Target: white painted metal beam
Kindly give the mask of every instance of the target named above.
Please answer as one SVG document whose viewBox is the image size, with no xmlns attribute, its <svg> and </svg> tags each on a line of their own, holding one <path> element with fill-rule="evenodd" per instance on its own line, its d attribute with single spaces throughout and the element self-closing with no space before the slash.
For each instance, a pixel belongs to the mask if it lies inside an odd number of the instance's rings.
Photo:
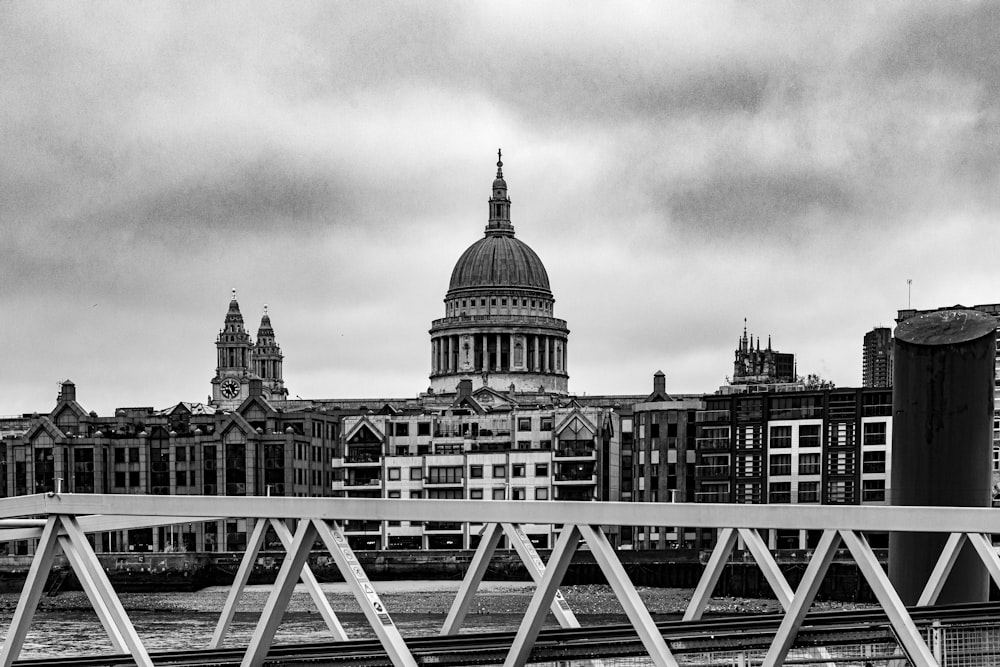
<svg viewBox="0 0 1000 667">
<path fill-rule="evenodd" d="M 350 547 L 347 538 L 339 524 L 334 523 L 332 528 L 321 520 L 309 520 L 316 532 L 333 557 L 349 588 L 354 594 L 365 616 L 395 667 L 416 667 L 416 663 L 398 629 Z"/>
<path fill-rule="evenodd" d="M 917 629 L 898 594 L 892 586 L 886 573 L 863 536 L 850 531 L 840 531 L 841 536 L 880 603 L 907 654 L 917 667 L 938 667 L 938 663 Z"/>
<path fill-rule="evenodd" d="M 503 528 L 512 546 L 518 554 L 532 579 L 537 586 L 544 576 L 546 565 L 537 552 L 527 535 L 519 524 L 503 524 Z M 550 609 L 561 628 L 579 628 L 580 625 L 561 591 L 557 589 Z"/>
<path fill-rule="evenodd" d="M 221 648 L 230 628 L 240 598 L 248 581 L 259 550 L 263 542 L 267 521 L 260 520 L 256 522 L 247 542 L 246 548 L 229 591 L 218 621 L 208 646 L 211 650 Z"/>
<path fill-rule="evenodd" d="M 458 590 L 442 627 L 440 635 L 453 635 L 458 633 L 465 619 L 480 584 L 484 577 L 496 548 L 502 536 L 502 531 L 500 525 L 495 523 L 486 525 L 479 544 L 471 560 L 465 576 Z"/>
<path fill-rule="evenodd" d="M 683 621 L 699 620 L 703 613 L 723 572 L 727 562 L 736 542 L 736 531 L 731 528 L 723 528 L 718 535 L 716 543 L 704 570 L 693 593 L 683 617 Z"/>
<path fill-rule="evenodd" d="M 1000 533 L 1000 513 L 991 508 L 945 507 L 841 506 L 833 514 L 827 506 L 797 505 L 727 505 L 723 504 L 452 500 L 202 496 L 157 496 L 98 494 L 63 494 L 59 496 L 40 495 L 0 499 L 0 519 L 48 514 L 112 514 L 148 516 L 165 513 L 203 521 L 221 516 L 266 518 L 309 517 L 330 520 L 362 519 L 494 523 L 518 523 L 610 525 L 680 525 L 704 527 L 799 529 L 812 526 L 870 532 L 931 532 Z"/>
<path fill-rule="evenodd" d="M 929 606 L 935 604 L 954 565 L 966 540 L 966 533 L 952 533 L 947 540 L 926 584 L 917 602 L 917 606 Z"/>
<path fill-rule="evenodd" d="M 5 640 L 0 650 L 0 667 L 8 667 L 18 658 L 45 585 L 54 557 L 58 537 L 59 517 L 52 514 L 48 518 L 29 570 L 27 577 L 9 626 Z"/>
<path fill-rule="evenodd" d="M 580 531 L 576 525 L 564 524 L 551 554 L 547 568 L 533 595 L 513 641 L 512 647 L 505 660 L 504 667 L 524 667 L 528 661 L 535 642 L 554 599 L 559 585 L 567 570 L 581 539 Z"/>
</svg>

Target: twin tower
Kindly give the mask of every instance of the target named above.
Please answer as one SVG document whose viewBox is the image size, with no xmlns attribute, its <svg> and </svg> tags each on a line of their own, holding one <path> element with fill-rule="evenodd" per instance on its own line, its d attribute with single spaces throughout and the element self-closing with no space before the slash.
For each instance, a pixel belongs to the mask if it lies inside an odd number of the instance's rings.
<svg viewBox="0 0 1000 667">
<path fill-rule="evenodd" d="M 498 151 L 497 173 L 493 183 L 485 235 L 466 250 L 455 265 L 445 299 L 445 317 L 432 321 L 430 390 L 438 395 L 454 393 L 463 379 L 502 392 L 567 394 L 568 390 L 567 347 L 569 331 L 564 320 L 553 317 L 554 299 L 545 267 L 535 252 L 516 237 L 510 218 L 510 201 Z M 217 339 L 218 365 L 213 384 L 212 404 L 232 408 L 247 397 L 258 380 L 264 398 L 285 399 L 288 393 L 282 378 L 282 355 L 265 309 L 255 344 L 245 330 L 234 291 L 225 324 Z"/>
</svg>

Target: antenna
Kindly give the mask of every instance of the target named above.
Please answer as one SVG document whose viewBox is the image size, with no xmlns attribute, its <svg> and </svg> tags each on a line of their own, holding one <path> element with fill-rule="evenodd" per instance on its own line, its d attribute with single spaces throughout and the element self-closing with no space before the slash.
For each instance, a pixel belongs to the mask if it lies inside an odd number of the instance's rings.
<svg viewBox="0 0 1000 667">
<path fill-rule="evenodd" d="M 906 281 L 907 285 L 908 297 L 907 308 L 911 310 L 911 288 L 913 280 L 909 278 Z"/>
</svg>

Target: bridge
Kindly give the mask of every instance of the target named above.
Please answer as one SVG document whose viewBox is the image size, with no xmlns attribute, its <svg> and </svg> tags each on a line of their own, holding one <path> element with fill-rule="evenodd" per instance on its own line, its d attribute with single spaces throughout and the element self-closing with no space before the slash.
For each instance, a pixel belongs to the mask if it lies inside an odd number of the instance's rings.
<svg viewBox="0 0 1000 667">
<path fill-rule="evenodd" d="M 306 586 L 334 641 L 349 639 L 308 565 L 308 556 L 318 542 L 330 553 L 388 659 L 396 666 L 418 665 L 411 646 L 416 640 L 403 637 L 350 547 L 342 529 L 344 521 L 440 521 L 484 524 L 481 540 L 439 633 L 444 636 L 458 635 L 492 557 L 505 534 L 537 586 L 502 664 L 511 667 L 527 664 L 550 611 L 563 629 L 580 628 L 580 623 L 558 588 L 576 550 L 587 547 L 602 571 L 653 665 L 676 666 L 679 661 L 638 595 L 601 527 L 618 525 L 685 526 L 717 529 L 718 539 L 682 619 L 693 625 L 701 619 L 725 565 L 738 541 L 751 553 L 784 611 L 769 634 L 762 665 L 783 665 L 797 638 L 836 550 L 845 546 L 867 580 L 897 640 L 898 658 L 922 667 L 942 664 L 914 621 L 915 610 L 934 605 L 962 549 L 968 543 L 994 581 L 1000 584 L 1000 561 L 990 536 L 1000 533 L 1000 512 L 988 508 L 694 504 L 297 498 L 269 497 L 141 496 L 53 493 L 0 499 L 0 540 L 38 540 L 32 563 L 0 653 L 0 667 L 9 667 L 19 656 L 56 555 L 61 550 L 79 580 L 115 650 L 130 656 L 139 667 L 151 667 L 154 663 L 113 588 L 86 536 L 90 533 L 233 518 L 251 518 L 254 526 L 242 561 L 207 648 L 219 649 L 227 637 L 236 609 L 268 527 L 272 528 L 288 552 L 239 663 L 245 667 L 263 666 L 294 588 L 300 582 Z M 905 607 L 864 535 L 887 532 L 948 534 L 948 539 L 914 609 Z M 823 531 L 796 589 L 792 589 L 758 531 L 770 529 Z M 521 527 L 541 524 L 561 527 L 547 563 L 542 560 Z M 830 657 L 816 648 L 814 661 L 822 663 Z"/>
</svg>

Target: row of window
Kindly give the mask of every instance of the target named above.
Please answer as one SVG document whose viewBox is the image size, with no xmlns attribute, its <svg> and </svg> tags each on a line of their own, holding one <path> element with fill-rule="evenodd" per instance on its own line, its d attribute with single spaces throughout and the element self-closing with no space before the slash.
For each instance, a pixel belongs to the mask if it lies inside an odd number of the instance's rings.
<svg viewBox="0 0 1000 667">
<path fill-rule="evenodd" d="M 469 499 L 474 500 L 492 499 L 497 500 L 508 500 L 508 487 L 496 487 L 492 489 L 469 489 Z M 511 487 L 509 491 L 511 500 L 528 500 L 528 489 L 524 487 Z M 460 490 L 450 492 L 444 491 L 438 492 L 433 495 L 428 494 L 428 498 L 464 499 Z M 545 487 L 536 487 L 533 493 L 535 500 L 549 500 L 549 489 Z M 409 491 L 409 499 L 420 499 L 424 497 L 423 491 Z M 395 490 L 389 490 L 387 496 L 391 499 L 398 499 L 402 497 L 401 491 Z"/>
<path fill-rule="evenodd" d="M 837 480 L 831 482 L 827 488 L 827 503 L 853 503 L 855 488 L 853 480 Z M 862 502 L 885 502 L 885 480 L 862 480 Z M 768 489 L 768 503 L 792 503 L 791 482 L 770 482 Z M 798 486 L 797 503 L 820 503 L 820 482 L 799 482 Z"/>
<path fill-rule="evenodd" d="M 428 468 L 427 477 L 431 483 L 449 483 L 460 482 L 463 478 L 464 466 L 433 466 Z M 507 464 L 496 464 L 491 466 L 475 465 L 469 465 L 469 477 L 473 479 L 484 479 L 484 474 L 488 469 L 493 478 L 505 479 L 507 475 Z M 528 464 L 524 463 L 512 463 L 510 467 L 511 478 L 527 477 Z M 533 467 L 534 477 L 549 477 L 549 463 L 534 463 Z M 392 481 L 400 481 L 402 477 L 402 467 L 388 467 L 387 472 L 387 480 Z M 409 480 L 414 481 L 421 481 L 424 477 L 423 467 L 410 467 L 409 472 Z"/>
</svg>

